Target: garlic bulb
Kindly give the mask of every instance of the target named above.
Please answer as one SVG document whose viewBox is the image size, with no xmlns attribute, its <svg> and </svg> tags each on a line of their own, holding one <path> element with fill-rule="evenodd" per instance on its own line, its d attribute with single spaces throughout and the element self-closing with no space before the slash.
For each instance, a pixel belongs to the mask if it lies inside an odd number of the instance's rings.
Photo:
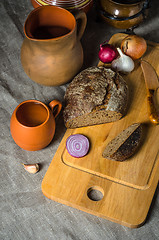
<svg viewBox="0 0 159 240">
<path fill-rule="evenodd" d="M 33 173 L 34 174 L 38 172 L 39 170 L 39 164 L 35 163 L 37 164 L 23 164 L 24 167 L 26 171 L 30 172 L 28 173 Z"/>
<path fill-rule="evenodd" d="M 114 60 L 112 61 L 111 66 L 113 70 L 125 73 L 131 73 L 129 72 L 133 71 L 134 67 L 134 61 L 128 56 L 123 53 L 120 48 L 117 48 L 118 51 L 120 56 Z"/>
</svg>

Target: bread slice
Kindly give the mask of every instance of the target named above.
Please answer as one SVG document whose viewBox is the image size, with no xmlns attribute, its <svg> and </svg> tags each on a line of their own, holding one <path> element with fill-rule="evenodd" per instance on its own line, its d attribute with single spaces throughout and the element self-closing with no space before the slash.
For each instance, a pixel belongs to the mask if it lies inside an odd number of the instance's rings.
<svg viewBox="0 0 159 240">
<path fill-rule="evenodd" d="M 110 122 L 116 121 L 120 119 L 125 113 L 127 108 L 128 98 L 128 87 L 126 83 L 122 77 L 117 73 L 109 69 L 102 67 L 91 67 L 84 70 L 75 77 L 67 88 L 64 99 L 65 99 L 65 105 L 63 113 L 65 126 L 68 128 L 75 128 L 94 125 Z"/>
<path fill-rule="evenodd" d="M 127 159 L 135 153 L 140 144 L 142 140 L 142 124 L 138 123 L 135 123 L 131 125 L 126 129 L 124 130 L 116 137 L 110 142 L 108 144 L 103 152 L 102 156 L 105 158 L 112 160 L 121 161 L 123 161 Z"/>
</svg>

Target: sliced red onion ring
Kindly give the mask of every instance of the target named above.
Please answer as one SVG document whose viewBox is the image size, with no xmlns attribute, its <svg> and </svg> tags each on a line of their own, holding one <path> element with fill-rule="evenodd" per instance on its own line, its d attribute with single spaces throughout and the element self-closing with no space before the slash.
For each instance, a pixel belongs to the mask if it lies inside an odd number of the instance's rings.
<svg viewBox="0 0 159 240">
<path fill-rule="evenodd" d="M 73 134 L 75 135 L 71 135 L 67 138 L 66 143 L 66 148 L 69 154 L 74 157 L 79 158 L 84 156 L 88 153 L 89 149 L 89 141 L 87 137 L 81 134 Z"/>
</svg>

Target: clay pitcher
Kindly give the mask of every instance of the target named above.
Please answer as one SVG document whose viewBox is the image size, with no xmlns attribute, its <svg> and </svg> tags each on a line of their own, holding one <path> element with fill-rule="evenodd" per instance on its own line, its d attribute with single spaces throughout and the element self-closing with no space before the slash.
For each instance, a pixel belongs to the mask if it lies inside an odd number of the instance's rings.
<svg viewBox="0 0 159 240">
<path fill-rule="evenodd" d="M 25 72 L 32 80 L 40 84 L 50 86 L 56 86 L 64 84 L 72 80 L 74 76 L 78 73 L 81 68 L 83 64 L 83 50 L 80 41 L 85 29 L 87 20 L 86 15 L 83 11 L 79 11 L 73 14 L 65 9 L 55 6 L 51 6 L 42 6 L 33 10 L 29 15 L 25 23 L 24 28 L 25 38 L 21 48 L 21 62 Z"/>
</svg>

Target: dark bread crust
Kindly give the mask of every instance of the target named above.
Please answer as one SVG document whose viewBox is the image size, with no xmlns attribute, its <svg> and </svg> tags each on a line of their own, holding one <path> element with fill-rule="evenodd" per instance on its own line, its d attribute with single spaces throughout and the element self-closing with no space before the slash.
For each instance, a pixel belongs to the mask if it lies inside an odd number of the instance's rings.
<svg viewBox="0 0 159 240">
<path fill-rule="evenodd" d="M 125 113 L 127 107 L 128 97 L 128 87 L 125 81 L 121 76 L 110 69 L 108 69 L 101 67 L 91 67 L 86 69 L 77 75 L 70 84 L 66 91 L 65 96 L 65 107 L 63 113 L 65 126 L 68 128 L 73 128 L 98 124 L 115 121 L 119 120 Z"/>
<path fill-rule="evenodd" d="M 122 161 L 126 160 L 134 154 L 140 145 L 142 141 L 143 131 L 142 124 L 138 123 L 137 123 L 130 125 L 127 129 L 123 130 L 119 135 L 110 142 L 108 144 L 105 149 L 103 153 L 103 157 L 111 160 Z"/>
</svg>

